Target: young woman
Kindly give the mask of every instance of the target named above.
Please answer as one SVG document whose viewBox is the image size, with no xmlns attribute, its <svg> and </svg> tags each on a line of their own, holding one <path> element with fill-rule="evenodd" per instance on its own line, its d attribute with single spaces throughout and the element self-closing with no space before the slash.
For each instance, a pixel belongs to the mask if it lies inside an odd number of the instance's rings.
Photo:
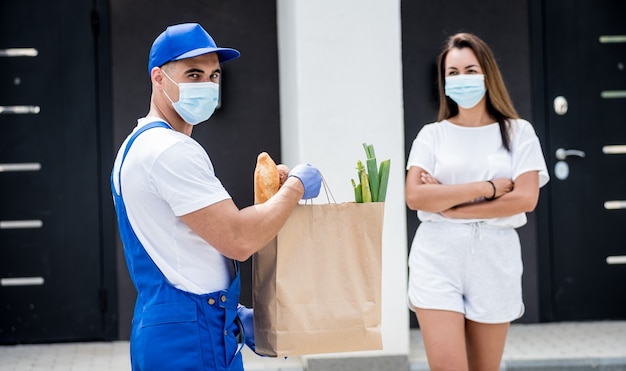
<svg viewBox="0 0 626 371">
<path fill-rule="evenodd" d="M 418 317 L 431 370 L 499 370 L 509 323 L 522 316 L 524 309 L 521 284 L 522 264 L 519 238 L 515 229 L 526 223 L 526 212 L 533 211 L 537 203 L 540 187 L 548 183 L 549 177 L 539 141 L 531 124 L 519 118 L 511 102 L 492 52 L 486 43 L 473 34 L 461 33 L 450 37 L 438 60 L 438 76 L 440 103 L 438 122 L 425 125 L 414 140 L 407 162 L 406 201 L 409 208 L 416 211 L 421 222 L 414 239 L 409 260 L 409 279 L 408 304 Z"/>
</svg>

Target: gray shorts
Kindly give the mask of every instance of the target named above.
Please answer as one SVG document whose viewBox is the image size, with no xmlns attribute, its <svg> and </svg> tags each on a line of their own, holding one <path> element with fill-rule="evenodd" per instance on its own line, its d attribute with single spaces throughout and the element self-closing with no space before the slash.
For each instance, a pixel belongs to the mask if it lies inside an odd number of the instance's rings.
<svg viewBox="0 0 626 371">
<path fill-rule="evenodd" d="M 408 302 L 410 308 L 447 310 L 463 313 L 467 319 L 482 323 L 503 323 L 510 322 L 522 316 L 524 312 L 522 296 L 521 276 L 523 272 L 519 237 L 515 229 L 490 226 L 483 222 L 462 224 L 446 222 L 422 222 L 418 228 L 412 246 L 409 258 Z"/>
</svg>

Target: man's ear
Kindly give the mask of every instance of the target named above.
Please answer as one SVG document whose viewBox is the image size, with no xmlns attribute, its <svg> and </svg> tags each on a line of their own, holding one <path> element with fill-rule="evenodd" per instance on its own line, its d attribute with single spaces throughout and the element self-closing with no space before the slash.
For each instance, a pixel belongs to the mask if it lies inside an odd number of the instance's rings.
<svg viewBox="0 0 626 371">
<path fill-rule="evenodd" d="M 158 86 L 162 86 L 163 84 L 163 73 L 160 67 L 153 67 L 152 71 L 151 72 L 151 78 L 153 85 Z"/>
</svg>

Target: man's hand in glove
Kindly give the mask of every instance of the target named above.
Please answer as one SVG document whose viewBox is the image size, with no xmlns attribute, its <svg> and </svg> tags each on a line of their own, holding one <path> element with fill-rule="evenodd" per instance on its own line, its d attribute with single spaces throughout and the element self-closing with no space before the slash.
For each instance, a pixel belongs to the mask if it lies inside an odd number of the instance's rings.
<svg viewBox="0 0 626 371">
<path fill-rule="evenodd" d="M 320 191 L 322 178 L 321 179 L 321 174 L 318 169 L 309 164 L 301 164 L 296 166 L 289 172 L 288 177 L 295 177 L 299 179 L 302 183 L 304 187 L 304 194 L 302 199 L 310 199 L 314 198 L 318 196 Z"/>
<path fill-rule="evenodd" d="M 253 310 L 242 305 L 239 305 L 237 309 L 237 313 L 243 327 L 244 339 L 245 344 L 252 350 L 256 352 L 255 345 L 254 331 Z"/>
</svg>

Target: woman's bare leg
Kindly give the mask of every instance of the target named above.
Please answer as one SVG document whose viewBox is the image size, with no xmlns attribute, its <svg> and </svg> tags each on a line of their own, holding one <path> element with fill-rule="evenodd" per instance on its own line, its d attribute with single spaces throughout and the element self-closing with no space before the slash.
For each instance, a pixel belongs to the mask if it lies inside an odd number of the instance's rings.
<svg viewBox="0 0 626 371">
<path fill-rule="evenodd" d="M 509 323 L 495 324 L 485 324 L 466 320 L 466 335 L 469 370 L 476 371 L 499 371 L 509 326 Z"/>
<path fill-rule="evenodd" d="M 468 361 L 466 348 L 465 327 L 465 319 L 462 313 L 441 310 L 417 309 L 416 313 L 423 338 L 429 366 L 432 371 L 441 371 L 445 370 L 464 371 L 468 371 Z"/>
</svg>

